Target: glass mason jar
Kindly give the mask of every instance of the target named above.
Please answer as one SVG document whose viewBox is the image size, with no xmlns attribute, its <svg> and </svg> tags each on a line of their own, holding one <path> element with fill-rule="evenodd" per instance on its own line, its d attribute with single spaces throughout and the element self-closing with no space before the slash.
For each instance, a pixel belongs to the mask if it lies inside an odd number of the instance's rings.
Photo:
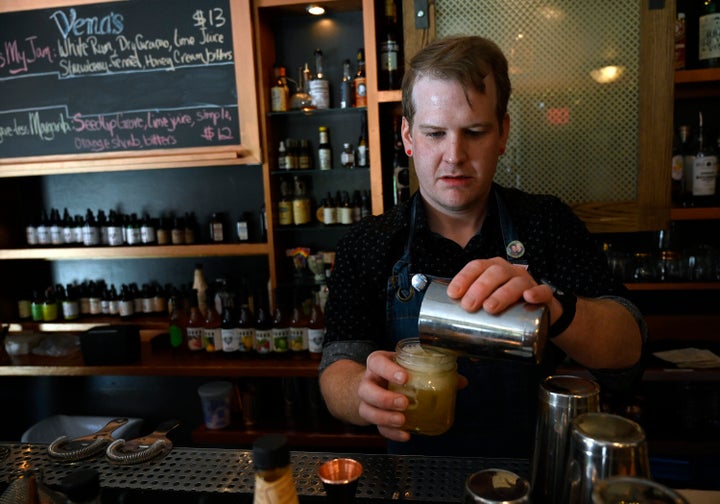
<svg viewBox="0 0 720 504">
<path fill-rule="evenodd" d="M 409 400 L 409 405 L 405 413 L 406 420 L 403 429 L 416 434 L 439 435 L 447 431 L 454 421 L 456 395 L 458 382 L 456 356 L 435 349 L 422 347 L 418 338 L 410 338 L 399 341 L 396 347 L 395 361 L 408 371 L 408 381 L 403 385 L 390 383 L 389 390 L 404 394 Z"/>
</svg>

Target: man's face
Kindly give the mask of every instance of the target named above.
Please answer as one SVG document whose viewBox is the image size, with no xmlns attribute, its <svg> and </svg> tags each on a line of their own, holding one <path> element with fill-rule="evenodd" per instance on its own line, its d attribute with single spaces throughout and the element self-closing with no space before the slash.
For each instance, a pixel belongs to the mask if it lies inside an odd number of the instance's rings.
<svg viewBox="0 0 720 504">
<path fill-rule="evenodd" d="M 413 98 L 416 110 L 411 131 L 405 118 L 402 125 L 403 140 L 406 149 L 411 149 L 421 193 L 428 204 L 435 209 L 446 214 L 454 214 L 477 208 L 484 208 L 496 169 L 497 160 L 506 143 L 510 118 L 505 117 L 501 135 L 495 107 L 497 96 L 494 80 L 489 75 L 485 80 L 485 93 L 469 90 L 467 99 L 464 90 L 458 82 L 422 76 L 415 84 Z"/>
</svg>

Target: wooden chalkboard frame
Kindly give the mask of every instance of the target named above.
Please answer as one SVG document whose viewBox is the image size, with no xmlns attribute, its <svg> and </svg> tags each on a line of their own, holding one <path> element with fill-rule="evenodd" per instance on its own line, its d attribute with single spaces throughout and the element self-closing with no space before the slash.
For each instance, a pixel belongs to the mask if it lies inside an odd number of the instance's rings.
<svg viewBox="0 0 720 504">
<path fill-rule="evenodd" d="M 230 19 L 232 27 L 234 70 L 238 103 L 239 129 L 242 141 L 232 145 L 172 148 L 147 150 L 124 150 L 95 154 L 89 153 L 57 154 L 22 157 L 0 158 L 0 177 L 26 176 L 71 173 L 134 170 L 225 165 L 262 164 L 258 109 L 258 92 L 253 47 L 253 31 L 250 0 L 228 0 L 230 7 Z M 119 0 L 4 0 L 0 5 L 0 14 L 40 9 L 69 7 L 117 2 Z"/>
</svg>

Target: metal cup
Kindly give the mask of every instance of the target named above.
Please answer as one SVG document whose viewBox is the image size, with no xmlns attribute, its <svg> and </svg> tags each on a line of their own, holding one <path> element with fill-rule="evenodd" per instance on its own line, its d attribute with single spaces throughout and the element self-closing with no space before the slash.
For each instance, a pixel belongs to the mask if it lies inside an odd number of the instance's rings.
<svg viewBox="0 0 720 504">
<path fill-rule="evenodd" d="M 463 504 L 518 504 L 529 503 L 530 486 L 527 480 L 510 471 L 492 468 L 479 471 L 470 475 L 466 480 Z"/>
<path fill-rule="evenodd" d="M 648 504 L 688 504 L 687 500 L 672 489 L 653 481 L 647 479 L 627 476 L 615 476 L 599 482 L 595 487 L 593 493 L 593 504 L 623 504 L 627 503 Z"/>
<path fill-rule="evenodd" d="M 352 504 L 355 500 L 355 496 L 357 489 L 359 479 L 362 474 L 363 470 L 362 464 L 356 460 L 349 458 L 335 458 L 322 464 L 318 470 L 318 475 L 321 480 L 327 495 L 328 502 L 332 504 Z"/>
<path fill-rule="evenodd" d="M 499 314 L 490 314 L 481 309 L 475 312 L 468 312 L 462 308 L 459 302 L 448 297 L 446 291 L 449 280 L 417 274 L 412 279 L 413 288 L 424 293 L 418 320 L 419 337 L 423 345 L 439 347 L 451 350 L 461 355 L 479 357 L 529 361 L 537 363 L 541 360 L 549 326 L 549 313 L 546 306 L 520 302 L 511 306 Z"/>
<path fill-rule="evenodd" d="M 568 460 L 566 496 L 561 502 L 587 504 L 591 504 L 594 487 L 602 480 L 615 476 L 633 476 L 650 479 L 650 472 L 646 436 L 640 425 L 633 421 L 617 415 L 596 412 L 579 415 L 570 424 L 570 443 Z"/>
<path fill-rule="evenodd" d="M 598 412 L 600 408 L 600 387 L 595 381 L 570 375 L 557 375 L 545 378 L 538 388 L 538 407 L 536 433 L 532 464 L 532 485 L 533 501 L 539 504 L 561 502 L 566 482 L 566 468 L 570 423 L 578 415 L 589 412 Z"/>
</svg>

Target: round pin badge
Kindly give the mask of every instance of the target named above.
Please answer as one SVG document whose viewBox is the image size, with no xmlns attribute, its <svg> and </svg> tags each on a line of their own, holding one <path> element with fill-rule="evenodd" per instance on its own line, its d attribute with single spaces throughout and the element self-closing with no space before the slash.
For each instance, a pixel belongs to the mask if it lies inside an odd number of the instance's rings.
<svg viewBox="0 0 720 504">
<path fill-rule="evenodd" d="M 518 240 L 514 240 L 508 244 L 506 248 L 506 252 L 508 256 L 512 258 L 517 259 L 523 256 L 525 252 L 525 248 L 523 243 Z"/>
</svg>

